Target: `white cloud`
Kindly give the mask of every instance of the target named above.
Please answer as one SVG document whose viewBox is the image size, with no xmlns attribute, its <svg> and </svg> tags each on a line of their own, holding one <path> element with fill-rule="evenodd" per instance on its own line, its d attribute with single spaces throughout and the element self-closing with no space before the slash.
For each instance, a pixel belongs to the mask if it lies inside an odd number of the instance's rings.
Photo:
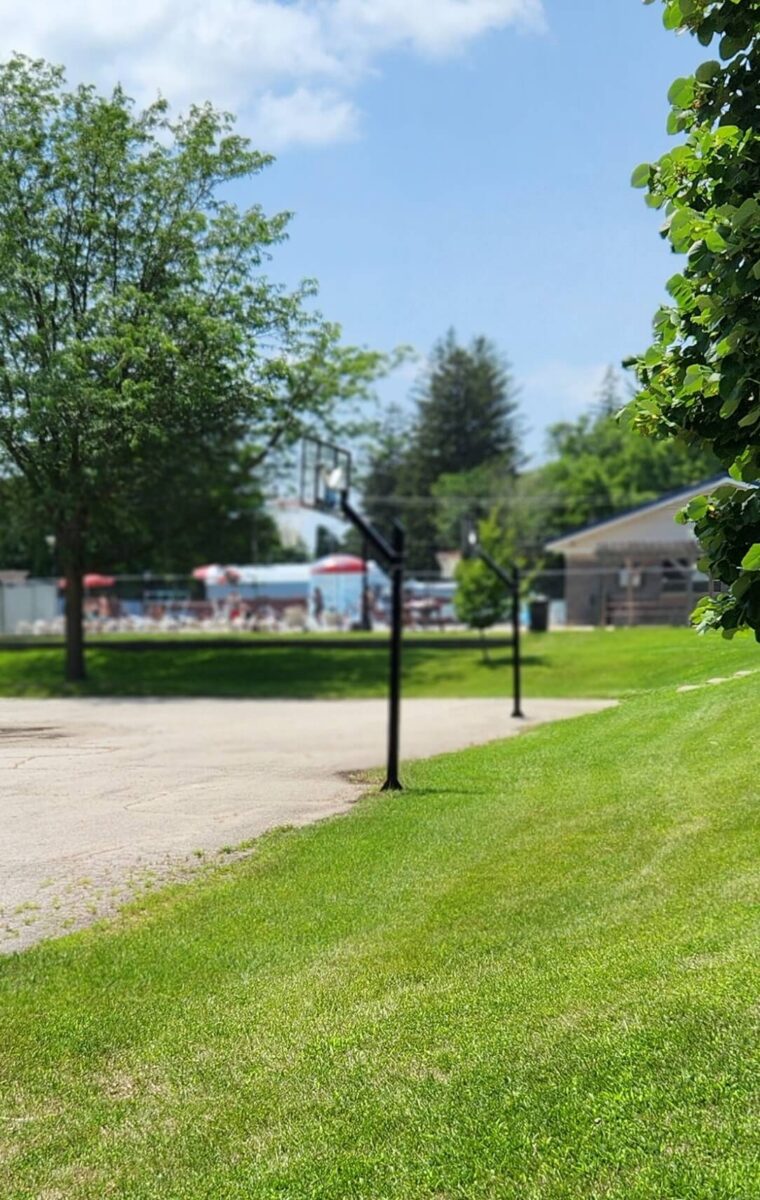
<svg viewBox="0 0 760 1200">
<path fill-rule="evenodd" d="M 87 79 L 106 89 L 119 80 L 141 103 L 161 92 L 177 107 L 206 98 L 240 113 L 243 127 L 255 135 L 265 150 L 296 142 L 324 143 L 356 136 L 359 115 L 352 94 L 358 83 L 384 54 L 400 50 L 430 56 L 452 56 L 464 50 L 473 40 L 509 26 L 540 29 L 543 19 L 542 0 L 128 0 L 30 0 L 0 0 L 0 56 L 6 57 L 15 50 L 64 63 L 71 81 Z"/>
<path fill-rule="evenodd" d="M 540 28 L 543 22 L 542 0 L 327 0 L 323 7 L 328 14 L 339 40 L 343 38 L 371 52 L 407 45 L 422 53 L 451 54 L 461 50 L 468 41 L 511 24 Z"/>
<path fill-rule="evenodd" d="M 346 140 L 357 134 L 360 115 L 351 100 L 332 90 L 300 87 L 286 95 L 266 93 L 257 101 L 254 124 L 263 146 L 280 146 L 295 142 L 317 145 Z"/>
</svg>

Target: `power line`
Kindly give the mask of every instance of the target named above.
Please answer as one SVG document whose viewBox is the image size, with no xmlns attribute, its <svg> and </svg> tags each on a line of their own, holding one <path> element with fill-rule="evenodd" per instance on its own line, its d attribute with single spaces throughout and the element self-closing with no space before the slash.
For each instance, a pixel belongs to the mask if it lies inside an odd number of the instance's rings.
<svg viewBox="0 0 760 1200">
<path fill-rule="evenodd" d="M 514 497 L 495 494 L 491 495 L 476 494 L 470 495 L 459 494 L 451 497 L 417 496 L 362 496 L 362 503 L 391 507 L 427 507 L 456 506 L 468 503 L 477 504 L 504 505 L 508 507 L 535 507 L 559 504 L 568 507 L 580 503 L 598 503 L 613 511 L 625 511 L 628 507 L 651 502 L 638 496 L 631 496 L 611 503 L 608 493 L 577 493 L 570 497 L 561 493 L 539 493 L 529 497 Z M 651 500 L 659 499 L 656 494 Z"/>
</svg>

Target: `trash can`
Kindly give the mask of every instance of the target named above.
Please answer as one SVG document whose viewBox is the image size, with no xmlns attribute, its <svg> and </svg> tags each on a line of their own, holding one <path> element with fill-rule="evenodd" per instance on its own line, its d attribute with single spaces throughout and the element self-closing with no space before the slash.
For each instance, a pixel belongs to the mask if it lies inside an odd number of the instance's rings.
<svg viewBox="0 0 760 1200">
<path fill-rule="evenodd" d="M 529 629 L 531 633 L 542 633 L 547 632 L 549 621 L 549 601 L 547 597 L 541 596 L 533 596 L 529 602 Z"/>
</svg>

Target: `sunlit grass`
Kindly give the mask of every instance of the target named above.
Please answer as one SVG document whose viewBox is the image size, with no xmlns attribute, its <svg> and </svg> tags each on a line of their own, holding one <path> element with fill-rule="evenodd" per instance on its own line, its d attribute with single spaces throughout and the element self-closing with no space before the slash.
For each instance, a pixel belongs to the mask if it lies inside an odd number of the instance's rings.
<svg viewBox="0 0 760 1200">
<path fill-rule="evenodd" d="M 411 765 L 405 794 L 367 798 L 347 817 L 263 838 L 249 858 L 136 904 L 112 925 L 41 946 L 0 965 L 0 1147 L 4 1200 L 198 1197 L 249 1200 L 512 1200 L 752 1200 L 759 1183 L 751 1099 L 756 1080 L 757 818 L 756 732 L 760 715 L 756 680 L 744 679 L 685 695 L 665 692 L 629 700 L 619 709 L 537 730 L 515 740 Z"/>
</svg>

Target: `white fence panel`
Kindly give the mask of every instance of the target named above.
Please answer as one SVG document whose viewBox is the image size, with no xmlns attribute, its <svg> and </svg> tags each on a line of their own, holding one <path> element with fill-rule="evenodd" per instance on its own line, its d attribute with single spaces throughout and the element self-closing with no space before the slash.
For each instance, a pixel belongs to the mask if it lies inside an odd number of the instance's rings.
<svg viewBox="0 0 760 1200">
<path fill-rule="evenodd" d="M 53 622 L 57 614 L 57 593 L 55 584 L 42 581 L 34 581 L 29 583 L 15 584 L 5 584 L 0 587 L 0 633 L 8 635 L 33 631 L 36 622 Z"/>
</svg>

